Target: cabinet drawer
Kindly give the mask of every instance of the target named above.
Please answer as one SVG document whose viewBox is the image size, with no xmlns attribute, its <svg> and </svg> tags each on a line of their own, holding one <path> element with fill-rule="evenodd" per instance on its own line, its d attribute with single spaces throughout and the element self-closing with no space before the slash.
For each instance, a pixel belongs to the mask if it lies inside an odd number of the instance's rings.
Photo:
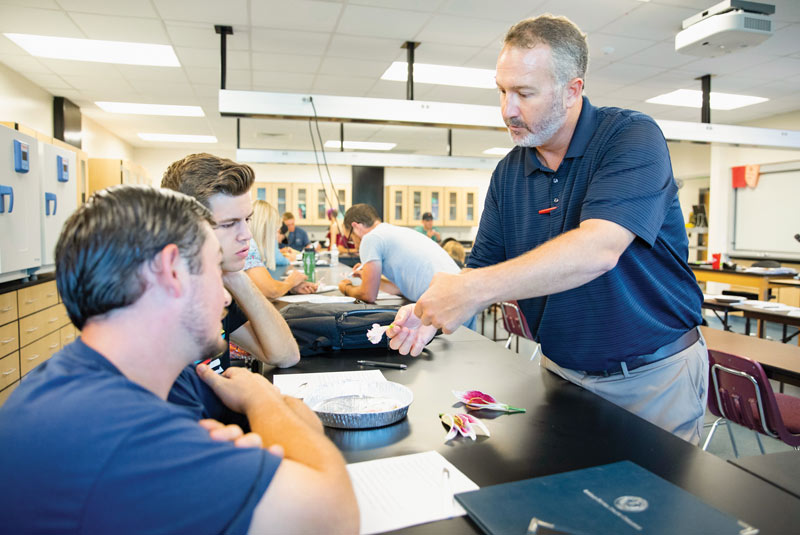
<svg viewBox="0 0 800 535">
<path fill-rule="evenodd" d="M 20 378 L 20 373 L 19 352 L 15 352 L 0 359 L 0 390 L 8 386 Z"/>
<path fill-rule="evenodd" d="M 60 342 L 62 348 L 74 341 L 77 336 L 77 331 L 75 327 L 71 324 L 66 325 L 60 329 Z"/>
<path fill-rule="evenodd" d="M 26 374 L 35 367 L 48 359 L 60 349 L 60 336 L 59 332 L 55 332 L 27 346 L 23 347 L 20 351 L 20 364 L 22 375 Z"/>
<path fill-rule="evenodd" d="M 63 305 L 57 305 L 23 318 L 19 319 L 20 333 L 20 345 L 25 346 L 45 335 L 49 334 L 63 326 L 64 316 L 64 309 Z"/>
<path fill-rule="evenodd" d="M 56 284 L 55 280 L 45 283 L 18 290 L 18 298 L 19 316 L 22 317 L 44 309 L 58 303 L 58 297 Z"/>
<path fill-rule="evenodd" d="M 16 321 L 0 327 L 0 357 L 4 356 L 19 348 L 18 327 L 18 322 Z"/>
<path fill-rule="evenodd" d="M 12 291 L 4 294 L 0 294 L 0 326 L 18 318 L 17 301 L 17 291 Z"/>
<path fill-rule="evenodd" d="M 1 391 L 0 392 L 0 407 L 3 405 L 15 388 L 19 385 L 19 380 L 10 386 Z"/>
</svg>

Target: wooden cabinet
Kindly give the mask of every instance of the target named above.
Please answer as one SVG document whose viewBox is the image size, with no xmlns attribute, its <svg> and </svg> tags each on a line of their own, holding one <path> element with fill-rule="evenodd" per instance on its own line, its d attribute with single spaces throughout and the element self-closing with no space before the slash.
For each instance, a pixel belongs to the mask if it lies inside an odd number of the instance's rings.
<svg viewBox="0 0 800 535">
<path fill-rule="evenodd" d="M 386 186 L 385 191 L 385 221 L 396 225 L 417 226 L 422 224 L 422 215 L 427 212 L 432 213 L 434 226 L 474 226 L 478 224 L 478 188 L 414 186 Z"/>
<path fill-rule="evenodd" d="M 141 166 L 126 160 L 98 158 L 88 158 L 88 188 L 87 197 L 96 191 L 115 185 L 122 184 L 151 184 L 151 180 L 146 170 Z"/>
<path fill-rule="evenodd" d="M 384 217 L 385 221 L 394 225 L 406 225 L 408 208 L 408 190 L 407 186 L 389 186 L 385 188 Z"/>
<path fill-rule="evenodd" d="M 327 211 L 339 202 L 343 214 L 350 207 L 352 197 L 351 186 L 347 184 L 334 184 L 332 188 L 328 183 L 325 187 L 316 183 L 277 183 L 255 182 L 251 191 L 251 195 L 254 200 L 259 199 L 267 201 L 278 211 L 281 216 L 287 211 L 293 213 L 297 226 L 308 225 L 328 226 Z"/>
<path fill-rule="evenodd" d="M 59 302 L 55 280 L 27 286 L 0 294 L 0 406 L 19 383 L 19 379 L 39 364 L 45 361 L 67 344 L 75 340 L 78 332 L 70 322 L 64 305 Z"/>
</svg>

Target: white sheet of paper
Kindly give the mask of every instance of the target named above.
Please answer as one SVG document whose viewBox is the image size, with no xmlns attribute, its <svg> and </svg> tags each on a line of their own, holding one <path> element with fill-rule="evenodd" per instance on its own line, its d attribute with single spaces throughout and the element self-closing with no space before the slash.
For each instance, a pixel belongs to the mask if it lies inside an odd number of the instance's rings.
<svg viewBox="0 0 800 535">
<path fill-rule="evenodd" d="M 322 293 L 337 290 L 339 286 L 328 284 L 320 283 L 317 289 L 317 293 Z"/>
<path fill-rule="evenodd" d="M 279 374 L 273 376 L 273 385 L 279 389 L 284 395 L 289 395 L 294 397 L 303 398 L 318 388 L 326 385 L 352 381 L 361 381 L 368 382 L 385 381 L 385 378 L 380 370 L 362 370 L 358 371 L 288 374 Z"/>
<path fill-rule="evenodd" d="M 453 494 L 480 489 L 477 485 L 437 452 L 429 451 L 421 453 L 349 464 L 347 468 L 353 485 L 360 511 L 361 528 L 360 533 L 366 535 L 383 532 L 467 514 L 453 498 Z M 449 473 L 449 479 L 443 475 L 445 467 Z"/>
</svg>

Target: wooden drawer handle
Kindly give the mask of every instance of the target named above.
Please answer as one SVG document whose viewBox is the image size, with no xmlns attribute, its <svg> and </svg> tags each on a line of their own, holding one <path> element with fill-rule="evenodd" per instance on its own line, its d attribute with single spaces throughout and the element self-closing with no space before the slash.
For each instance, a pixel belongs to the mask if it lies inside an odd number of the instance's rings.
<svg viewBox="0 0 800 535">
<path fill-rule="evenodd" d="M 15 338 L 11 337 L 13 338 L 10 338 L 0 341 L 0 345 L 5 345 L 15 340 Z"/>
<path fill-rule="evenodd" d="M 29 361 L 35 360 L 35 359 L 39 358 L 40 355 L 37 354 L 27 358 L 26 360 Z"/>
<path fill-rule="evenodd" d="M 9 311 L 13 309 L 12 308 L 11 306 L 7 306 L 1 309 L 0 308 L 0 313 L 4 313 Z"/>
<path fill-rule="evenodd" d="M 59 318 L 57 317 L 56 317 L 49 319 L 48 322 L 49 323 L 51 324 L 57 322 Z"/>
<path fill-rule="evenodd" d="M 16 368 L 12 368 L 2 373 L 2 376 L 7 376 L 11 374 L 15 371 L 16 371 Z"/>
<path fill-rule="evenodd" d="M 53 293 L 49 293 L 46 295 L 49 299 L 49 297 L 54 297 L 58 294 L 54 292 Z"/>
<path fill-rule="evenodd" d="M 37 330 L 40 327 L 36 326 L 26 330 L 26 333 L 31 333 Z"/>
<path fill-rule="evenodd" d="M 31 304 L 38 300 L 36 298 L 32 298 L 25 301 L 25 304 Z"/>
<path fill-rule="evenodd" d="M 51 345 L 50 344 L 49 349 L 53 349 L 57 348 L 60 344 L 61 343 L 56 343 Z"/>
</svg>

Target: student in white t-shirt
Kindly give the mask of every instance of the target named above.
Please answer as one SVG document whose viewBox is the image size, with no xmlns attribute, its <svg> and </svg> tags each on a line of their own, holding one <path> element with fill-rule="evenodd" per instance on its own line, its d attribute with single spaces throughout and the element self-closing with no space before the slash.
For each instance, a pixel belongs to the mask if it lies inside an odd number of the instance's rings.
<svg viewBox="0 0 800 535">
<path fill-rule="evenodd" d="M 356 204 L 347 210 L 344 219 L 344 231 L 358 246 L 361 263 L 354 266 L 354 277 L 361 277 L 362 283 L 356 287 L 349 278 L 341 281 L 338 287 L 343 294 L 368 302 L 374 302 L 380 290 L 402 296 L 415 302 L 428 287 L 434 275 L 439 272 L 458 273 L 460 269 L 449 255 L 437 243 L 426 236 L 410 228 L 383 223 L 373 207 L 366 204 Z"/>
</svg>

